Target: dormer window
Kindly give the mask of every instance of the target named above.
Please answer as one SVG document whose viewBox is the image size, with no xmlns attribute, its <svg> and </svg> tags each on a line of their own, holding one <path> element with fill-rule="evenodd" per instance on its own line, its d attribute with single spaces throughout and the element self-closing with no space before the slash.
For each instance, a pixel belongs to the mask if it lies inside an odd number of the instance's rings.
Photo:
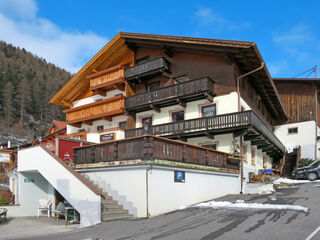
<svg viewBox="0 0 320 240">
<path fill-rule="evenodd" d="M 288 134 L 297 134 L 298 132 L 298 127 L 293 127 L 295 128 L 288 128 Z"/>
</svg>

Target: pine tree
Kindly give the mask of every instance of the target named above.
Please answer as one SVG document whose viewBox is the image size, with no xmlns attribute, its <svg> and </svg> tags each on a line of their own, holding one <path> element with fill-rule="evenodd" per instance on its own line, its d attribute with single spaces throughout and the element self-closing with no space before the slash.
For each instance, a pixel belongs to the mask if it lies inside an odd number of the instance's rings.
<svg viewBox="0 0 320 240">
<path fill-rule="evenodd" d="M 7 125 L 8 130 L 10 126 L 13 121 L 14 106 L 13 101 L 13 96 L 14 88 L 11 82 L 8 82 L 5 86 L 3 90 L 4 102 L 5 119 L 7 124 Z"/>
</svg>

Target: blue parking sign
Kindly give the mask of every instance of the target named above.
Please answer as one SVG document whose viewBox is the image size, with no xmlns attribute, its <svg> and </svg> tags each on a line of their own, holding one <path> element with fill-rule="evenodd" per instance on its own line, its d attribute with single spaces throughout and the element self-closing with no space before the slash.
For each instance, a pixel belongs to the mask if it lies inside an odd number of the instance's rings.
<svg viewBox="0 0 320 240">
<path fill-rule="evenodd" d="M 183 171 L 174 171 L 174 182 L 178 182 L 183 183 L 185 182 L 185 172 Z"/>
</svg>

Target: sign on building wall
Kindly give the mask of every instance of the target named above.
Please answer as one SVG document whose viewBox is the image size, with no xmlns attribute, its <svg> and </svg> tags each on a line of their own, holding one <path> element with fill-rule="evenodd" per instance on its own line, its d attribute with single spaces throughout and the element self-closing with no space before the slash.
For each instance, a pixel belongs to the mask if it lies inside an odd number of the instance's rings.
<svg viewBox="0 0 320 240">
<path fill-rule="evenodd" d="M 0 162 L 10 162 L 10 154 L 8 153 L 0 153 Z"/>
<path fill-rule="evenodd" d="M 25 178 L 24 181 L 26 183 L 33 183 L 36 181 L 32 178 Z"/>
<path fill-rule="evenodd" d="M 185 181 L 185 172 L 183 171 L 174 171 L 174 182 L 184 183 Z"/>
<path fill-rule="evenodd" d="M 112 141 L 115 140 L 115 133 L 106 133 L 108 134 L 104 134 L 100 135 L 100 142 Z"/>
</svg>

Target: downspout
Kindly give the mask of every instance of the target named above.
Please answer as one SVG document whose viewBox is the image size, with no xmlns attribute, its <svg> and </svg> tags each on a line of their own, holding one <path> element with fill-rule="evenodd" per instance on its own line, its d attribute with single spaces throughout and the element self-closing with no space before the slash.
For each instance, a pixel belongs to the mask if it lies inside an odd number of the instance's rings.
<svg viewBox="0 0 320 240">
<path fill-rule="evenodd" d="M 320 91 L 320 90 L 316 90 L 315 95 L 315 117 L 316 125 L 315 123 L 316 128 L 315 135 L 315 151 L 314 156 L 316 161 L 317 159 L 317 144 L 318 138 L 317 140 L 318 136 L 317 134 L 318 122 L 318 94 Z"/>
<path fill-rule="evenodd" d="M 148 191 L 149 187 L 149 181 L 148 174 L 149 176 L 149 171 L 152 170 L 152 165 L 149 165 L 151 166 L 147 168 L 146 171 L 146 210 L 147 218 L 151 217 L 150 216 L 149 211 L 149 189 Z"/>
<path fill-rule="evenodd" d="M 238 112 L 241 112 L 241 103 L 240 86 L 240 79 L 241 79 L 258 71 L 262 69 L 264 66 L 265 65 L 264 62 L 262 62 L 260 67 L 257 68 L 249 72 L 244 74 L 237 77 L 237 85 L 238 103 Z M 243 136 L 240 136 L 240 155 L 241 159 L 240 166 L 240 171 L 241 177 L 240 175 L 241 181 L 241 187 L 240 194 L 244 193 L 243 192 L 243 149 Z"/>
</svg>

